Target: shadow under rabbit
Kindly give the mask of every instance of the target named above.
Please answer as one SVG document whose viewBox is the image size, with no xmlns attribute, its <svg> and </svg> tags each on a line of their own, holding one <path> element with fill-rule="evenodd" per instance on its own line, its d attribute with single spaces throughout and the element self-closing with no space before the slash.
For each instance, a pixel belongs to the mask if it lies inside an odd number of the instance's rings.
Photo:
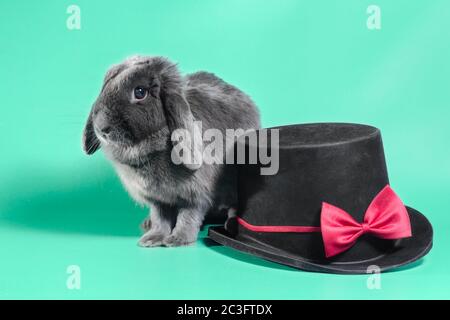
<svg viewBox="0 0 450 320">
<path fill-rule="evenodd" d="M 45 173 L 54 173 L 54 169 L 36 171 L 24 173 L 19 177 L 11 177 L 11 181 L 21 181 L 21 183 L 10 184 L 7 196 L 0 202 L 0 223 L 7 223 L 17 226 L 55 232 L 132 237 L 138 237 L 141 233 L 139 226 L 148 213 L 148 209 L 139 207 L 130 199 L 113 172 L 80 171 L 68 173 L 62 169 L 60 174 L 49 176 Z M 80 176 L 85 177 L 84 179 L 73 179 Z"/>
</svg>

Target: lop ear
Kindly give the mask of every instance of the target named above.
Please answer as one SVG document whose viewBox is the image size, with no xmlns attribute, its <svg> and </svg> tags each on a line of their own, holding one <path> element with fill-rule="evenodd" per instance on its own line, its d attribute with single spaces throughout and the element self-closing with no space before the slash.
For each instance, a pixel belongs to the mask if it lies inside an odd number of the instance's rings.
<svg viewBox="0 0 450 320">
<path fill-rule="evenodd" d="M 167 123 L 170 131 L 173 148 L 171 153 L 173 162 L 177 164 L 182 164 L 190 170 L 195 170 L 201 167 L 203 161 L 202 156 L 203 151 L 202 132 L 201 123 L 195 120 L 190 108 L 189 104 L 182 92 L 177 90 L 170 93 L 165 92 L 161 96 L 165 110 Z"/>
<path fill-rule="evenodd" d="M 82 142 L 82 146 L 85 153 L 89 155 L 90 155 L 96 152 L 100 147 L 100 142 L 96 136 L 95 133 L 93 126 L 92 115 L 92 110 L 88 117 L 86 125 L 83 132 Z"/>
</svg>

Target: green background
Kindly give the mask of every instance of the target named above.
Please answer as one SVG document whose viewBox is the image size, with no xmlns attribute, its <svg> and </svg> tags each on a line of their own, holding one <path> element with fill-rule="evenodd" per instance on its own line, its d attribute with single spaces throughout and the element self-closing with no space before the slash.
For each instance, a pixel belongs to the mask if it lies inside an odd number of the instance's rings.
<svg viewBox="0 0 450 320">
<path fill-rule="evenodd" d="M 450 65 L 450 1 L 363 0 L 345 1 L 246 0 L 90 1 L 19 1 L 5 0 L 0 3 L 0 288 L 1 298 L 319 298 L 450 298 L 450 217 L 449 83 Z M 136 53 L 167 56 L 178 63 L 183 72 L 202 70 L 212 71 L 250 94 L 260 107 L 264 126 L 304 122 L 340 121 L 366 123 L 379 127 L 383 134 L 391 184 L 405 202 L 423 212 L 435 228 L 434 248 L 423 260 L 400 271 L 381 274 L 381 290 L 368 290 L 366 277 L 308 273 L 267 262 L 218 246 L 209 246 L 201 239 L 192 247 L 143 249 L 136 245 L 140 234 L 138 226 L 146 214 L 146 209 L 138 207 L 128 196 L 101 152 L 90 158 L 81 152 L 81 132 L 91 105 L 100 89 L 104 73 L 110 65 Z M 382 14 L 382 30 L 368 30 L 366 10 L 369 4 L 379 4 Z M 67 7 L 73 3 L 81 7 L 81 30 L 66 29 Z M 69 290 L 66 286 L 68 265 L 78 265 L 81 269 L 81 290 Z"/>
</svg>

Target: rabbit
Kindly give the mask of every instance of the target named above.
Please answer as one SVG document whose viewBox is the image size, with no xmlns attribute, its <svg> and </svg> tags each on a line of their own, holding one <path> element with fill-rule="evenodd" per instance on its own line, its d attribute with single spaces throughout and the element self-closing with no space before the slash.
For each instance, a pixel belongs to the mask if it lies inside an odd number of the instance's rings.
<svg viewBox="0 0 450 320">
<path fill-rule="evenodd" d="M 214 128 L 225 134 L 226 129 L 254 130 L 260 127 L 259 110 L 249 96 L 211 73 L 198 72 L 182 76 L 175 63 L 162 56 L 134 56 L 117 65 L 112 66 L 106 74 L 100 93 L 92 107 L 83 132 L 82 147 L 89 156 L 101 148 L 115 169 L 123 185 L 133 199 L 140 204 L 150 208 L 149 216 L 142 224 L 144 232 L 138 244 L 145 247 L 190 245 L 196 241 L 205 216 L 217 216 L 227 212 L 232 215 L 237 205 L 236 172 L 234 166 L 221 163 L 195 165 L 174 161 L 172 149 L 183 143 L 182 139 L 173 139 L 172 135 L 182 129 L 193 134 L 194 140 L 201 143 L 189 144 L 185 141 L 188 153 L 199 154 L 204 144 L 201 136 L 206 129 Z M 200 122 L 201 128 L 196 124 Z"/>
</svg>

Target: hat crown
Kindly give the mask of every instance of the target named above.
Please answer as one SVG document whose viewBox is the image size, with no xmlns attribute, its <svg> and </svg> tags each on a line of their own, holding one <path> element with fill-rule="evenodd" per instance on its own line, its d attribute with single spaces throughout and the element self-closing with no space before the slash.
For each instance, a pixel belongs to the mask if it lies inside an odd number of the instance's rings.
<svg viewBox="0 0 450 320">
<path fill-rule="evenodd" d="M 255 164 L 238 164 L 238 215 L 250 223 L 256 225 L 274 225 L 320 226 L 320 214 L 322 202 L 330 203 L 346 211 L 358 222 L 362 222 L 366 209 L 379 191 L 389 183 L 380 131 L 375 127 L 357 124 L 333 123 L 317 123 L 277 127 L 258 130 L 267 132 L 269 139 L 271 135 L 271 129 L 279 129 L 279 143 L 277 147 L 272 144 L 262 145 L 258 137 L 258 144 L 252 144 L 248 139 L 241 139 L 238 143 L 245 143 L 246 152 L 251 153 L 253 149 L 268 148 L 270 153 L 279 152 L 279 169 L 275 175 L 261 175 L 261 167 L 265 166 L 259 161 Z"/>
</svg>

